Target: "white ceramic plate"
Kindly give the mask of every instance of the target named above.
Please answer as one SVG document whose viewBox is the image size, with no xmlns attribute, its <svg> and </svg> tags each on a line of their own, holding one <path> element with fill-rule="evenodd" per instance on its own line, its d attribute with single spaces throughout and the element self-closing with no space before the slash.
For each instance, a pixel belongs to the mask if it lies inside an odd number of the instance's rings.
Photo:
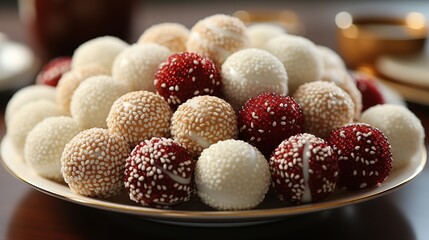
<svg viewBox="0 0 429 240">
<path fill-rule="evenodd" d="M 3 164 L 14 176 L 30 185 L 38 190 L 58 198 L 79 204 L 101 209 L 140 216 L 149 220 L 165 222 L 184 225 L 201 226 L 229 226 L 248 225 L 277 220 L 282 219 L 295 215 L 325 210 L 365 201 L 381 196 L 399 188 L 410 181 L 422 171 L 426 161 L 426 151 L 424 146 L 411 158 L 408 165 L 401 169 L 393 171 L 387 180 L 380 187 L 374 187 L 357 191 L 349 191 L 339 190 L 322 202 L 298 205 L 288 205 L 276 199 L 272 193 L 269 193 L 264 201 L 257 209 L 242 211 L 216 211 L 209 208 L 200 202 L 196 196 L 189 202 L 178 206 L 171 210 L 164 210 L 142 207 L 130 201 L 125 193 L 120 196 L 109 199 L 98 199 L 85 197 L 72 192 L 66 185 L 54 182 L 43 178 L 39 176 L 26 166 L 22 158 L 16 151 L 10 140 L 6 135 L 1 144 L 1 155 Z"/>
</svg>

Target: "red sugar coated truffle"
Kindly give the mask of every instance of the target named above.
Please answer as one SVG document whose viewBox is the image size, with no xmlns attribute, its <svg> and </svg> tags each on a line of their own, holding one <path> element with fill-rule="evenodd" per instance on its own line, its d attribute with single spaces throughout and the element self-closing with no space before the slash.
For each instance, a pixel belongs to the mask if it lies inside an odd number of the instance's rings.
<svg viewBox="0 0 429 240">
<path fill-rule="evenodd" d="M 388 176 L 392 168 L 392 157 L 390 144 L 384 134 L 376 128 L 364 123 L 352 123 L 336 129 L 331 132 L 327 140 L 331 145 L 338 156 L 340 172 L 339 179 L 339 186 L 349 189 L 357 189 L 374 186 L 383 182 Z"/>
<path fill-rule="evenodd" d="M 239 133 L 238 138 L 248 142 L 259 149 L 267 158 L 271 155 L 272 151 L 284 140 L 292 136 L 302 132 L 304 121 L 304 117 L 301 109 L 297 102 L 292 98 L 288 96 L 271 93 L 262 93 L 256 97 L 249 99 L 238 113 L 238 125 Z"/>
<path fill-rule="evenodd" d="M 221 91 L 221 79 L 219 71 L 213 62 L 209 59 L 196 53 L 185 52 L 171 55 L 166 62 L 162 63 L 156 73 L 155 80 L 155 86 L 157 91 L 170 105 L 174 109 L 187 100 L 195 96 L 206 95 L 219 96 Z"/>
<path fill-rule="evenodd" d="M 187 201 L 189 200 L 193 189 L 192 179 L 192 175 L 195 168 L 195 162 L 185 148 L 171 139 L 163 138 L 153 138 L 150 140 L 145 140 L 136 146 L 126 161 L 124 181 L 125 188 L 129 194 L 130 199 L 147 207 L 168 208 L 172 205 Z"/>
<path fill-rule="evenodd" d="M 334 191 L 338 180 L 338 163 L 337 156 L 331 147 L 322 139 L 310 134 L 305 133 L 293 136 L 288 139 L 283 141 L 276 149 L 269 161 L 270 170 L 272 179 L 272 184 L 280 199 L 286 201 L 290 201 L 294 203 L 312 202 L 317 201 L 325 197 Z"/>
<path fill-rule="evenodd" d="M 70 71 L 71 67 L 71 57 L 59 57 L 53 59 L 43 66 L 42 70 L 41 70 L 37 76 L 36 81 L 39 84 L 50 85 L 48 86 L 56 87 L 58 83 L 58 82 L 64 73 Z"/>
<path fill-rule="evenodd" d="M 385 100 L 383 95 L 380 91 L 378 87 L 375 82 L 376 80 L 370 76 L 365 74 L 357 72 L 353 74 L 353 77 L 356 82 L 357 87 L 360 92 L 361 92 L 362 96 L 362 111 L 364 111 L 370 107 L 380 104 L 384 104 Z"/>
</svg>

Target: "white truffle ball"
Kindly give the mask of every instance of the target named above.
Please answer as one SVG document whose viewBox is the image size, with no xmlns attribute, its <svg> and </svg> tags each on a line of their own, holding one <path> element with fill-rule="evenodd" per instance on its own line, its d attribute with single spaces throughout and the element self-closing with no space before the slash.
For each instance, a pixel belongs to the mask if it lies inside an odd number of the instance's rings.
<svg viewBox="0 0 429 240">
<path fill-rule="evenodd" d="M 61 173 L 61 156 L 65 146 L 72 138 L 80 132 L 80 126 L 70 117 L 61 116 L 57 117 L 50 117 L 45 119 L 36 125 L 29 133 L 26 139 L 24 151 L 24 157 L 26 164 L 32 168 L 36 173 L 43 177 L 57 181 L 63 181 L 63 177 Z"/>
<path fill-rule="evenodd" d="M 129 85 L 132 91 L 144 90 L 154 92 L 156 91 L 154 84 L 155 76 L 158 66 L 168 58 L 173 53 L 167 48 L 157 44 L 136 44 L 129 47 L 119 54 L 114 61 L 112 69 L 112 77 Z"/>
<path fill-rule="evenodd" d="M 329 48 L 325 46 L 319 45 L 317 45 L 317 49 L 321 57 L 324 69 L 326 70 L 331 69 L 339 69 L 346 70 L 346 67 L 344 62 L 342 59 L 336 52 Z"/>
<path fill-rule="evenodd" d="M 261 153 L 254 147 L 244 141 L 236 140 L 225 140 L 212 145 L 203 151 L 197 162 L 195 172 L 195 181 L 198 193 L 203 202 L 210 206 L 219 210 L 239 210 L 252 208 L 257 206 L 264 198 L 269 188 L 270 182 L 270 176 L 269 167 L 267 161 Z"/>
<path fill-rule="evenodd" d="M 94 77 L 90 77 L 79 85 L 72 97 L 70 109 L 72 117 L 76 120 L 83 129 L 94 128 L 92 127 L 107 128 L 106 118 L 114 101 L 123 95 L 128 92 L 128 86 L 108 76 L 96 76 Z"/>
<path fill-rule="evenodd" d="M 249 99 L 258 95 L 264 92 L 272 92 L 286 95 L 288 92 L 288 76 L 284 67 L 280 60 L 272 54 L 262 49 L 248 48 L 234 53 L 226 59 L 221 70 L 223 84 L 223 91 L 226 99 L 233 107 L 236 111 L 240 109 L 243 104 Z"/>
<path fill-rule="evenodd" d="M 178 23 L 161 23 L 152 26 L 144 31 L 144 32 L 140 37 L 138 41 L 139 44 L 154 43 L 161 45 L 166 47 L 173 52 L 182 52 L 186 51 L 186 42 L 189 36 L 189 29 L 183 25 Z"/>
<path fill-rule="evenodd" d="M 305 83 L 320 80 L 323 72 L 323 65 L 321 57 L 314 43 L 307 39 L 302 37 L 284 34 L 280 36 L 273 38 L 265 45 L 265 49 L 278 57 L 283 64 L 288 74 L 289 79 L 288 84 L 290 94 L 293 94 L 299 86 Z"/>
<path fill-rule="evenodd" d="M 259 24 L 254 24 L 248 27 L 248 34 L 250 42 L 249 47 L 256 48 L 263 48 L 268 41 L 273 38 L 281 35 L 286 33 L 285 29 L 277 25 L 266 23 L 257 23 Z"/>
<path fill-rule="evenodd" d="M 377 105 L 370 108 L 363 112 L 360 121 L 371 125 L 379 129 L 384 133 L 392 147 L 393 165 L 394 169 L 400 168 L 406 165 L 410 160 L 423 145 L 425 136 L 424 129 L 419 119 L 409 110 L 404 106 L 389 104 L 384 104 L 382 105 Z"/>
<path fill-rule="evenodd" d="M 55 88 L 45 85 L 32 85 L 21 89 L 12 96 L 8 103 L 6 107 L 5 116 L 5 122 L 6 126 L 9 126 L 10 121 L 12 117 L 21 107 L 30 102 L 44 99 L 55 103 L 56 96 L 56 92 Z"/>
<path fill-rule="evenodd" d="M 66 115 L 56 104 L 51 101 L 45 100 L 38 100 L 33 102 L 28 103 L 20 108 L 13 116 L 10 121 L 10 124 L 7 132 L 10 137 L 12 142 L 16 148 L 19 152 L 23 153 L 26 138 L 28 134 L 37 124 L 43 120 L 48 117 Z"/>
<path fill-rule="evenodd" d="M 103 36 L 88 41 L 80 45 L 74 52 L 72 59 L 72 69 L 84 66 L 90 64 L 97 64 L 102 66 L 107 69 L 111 70 L 114 59 L 117 55 L 129 45 L 120 39 L 116 37 L 110 36 Z"/>
</svg>

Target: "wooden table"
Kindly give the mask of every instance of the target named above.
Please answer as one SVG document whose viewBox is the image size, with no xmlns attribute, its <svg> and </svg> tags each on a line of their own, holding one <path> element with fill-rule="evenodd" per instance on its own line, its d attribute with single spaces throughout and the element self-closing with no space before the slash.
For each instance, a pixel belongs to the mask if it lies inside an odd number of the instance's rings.
<svg viewBox="0 0 429 240">
<path fill-rule="evenodd" d="M 0 166 L 0 239 L 126 239 L 134 236 L 143 239 L 189 239 L 204 238 L 215 239 L 230 238 L 263 239 L 277 238 L 292 239 L 328 238 L 335 239 L 429 239 L 429 209 L 428 205 L 429 193 L 429 166 L 426 166 L 420 175 L 413 181 L 398 191 L 370 201 L 327 211 L 309 214 L 267 224 L 249 227 L 227 228 L 196 228 L 175 226 L 152 222 L 125 215 L 98 210 L 60 200 L 39 192 L 15 178 Z M 276 2 L 246 4 L 221 2 L 222 4 L 208 2 L 203 5 L 193 2 L 183 5 L 158 5 L 147 3 L 137 8 L 133 39 L 137 38 L 144 28 L 154 23 L 168 21 L 178 21 L 190 26 L 198 19 L 218 12 L 229 13 L 242 8 L 263 8 L 274 9 L 279 7 L 293 9 L 302 17 L 307 28 L 307 35 L 317 43 L 335 47 L 335 37 L 333 23 L 333 15 L 340 10 L 361 9 L 394 11 L 424 10 L 429 11 L 429 4 L 425 3 L 396 2 L 392 4 L 378 4 L 366 5 L 361 3 L 351 4 L 336 4 L 332 2 L 322 5 L 289 4 Z M 12 39 L 24 41 L 24 35 L 20 26 L 16 8 L 0 9 L 0 30 L 9 34 Z M 410 108 L 421 120 L 428 136 L 429 124 L 429 107 L 409 103 Z M 0 136 L 4 136 L 5 130 L 3 119 L 5 105 L 12 91 L 0 92 Z M 429 143 L 426 139 L 426 149 Z"/>
</svg>

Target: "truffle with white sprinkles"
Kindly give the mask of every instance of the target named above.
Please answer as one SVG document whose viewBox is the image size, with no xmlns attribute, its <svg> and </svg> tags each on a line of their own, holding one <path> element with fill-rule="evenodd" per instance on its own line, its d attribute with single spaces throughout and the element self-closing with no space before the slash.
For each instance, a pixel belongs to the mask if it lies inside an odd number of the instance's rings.
<svg viewBox="0 0 429 240">
<path fill-rule="evenodd" d="M 92 128 L 84 131 L 75 136 L 65 147 L 61 159 L 61 171 L 65 181 L 69 186 L 72 191 L 85 196 L 106 198 L 120 193 L 123 189 L 123 183 L 122 181 L 126 159 L 129 153 L 129 147 L 126 141 L 118 135 L 110 132 L 106 129 L 96 128 Z"/>
<path fill-rule="evenodd" d="M 194 157 L 199 155 L 202 151 L 202 150 L 219 141 L 234 138 L 237 136 L 237 118 L 235 113 L 230 104 L 223 100 L 217 97 L 205 95 L 206 96 L 198 96 L 188 100 L 177 109 L 172 118 L 171 133 L 174 139 L 183 145 Z"/>
<path fill-rule="evenodd" d="M 304 114 L 305 121 L 304 124 L 304 131 L 315 135 L 322 138 L 327 136 L 331 130 L 353 121 L 354 113 L 354 104 L 349 95 L 344 91 L 333 83 L 321 81 L 315 81 L 300 86 L 293 96 L 293 97 L 300 105 Z"/>
<path fill-rule="evenodd" d="M 124 137 L 127 142 L 133 147 L 137 145 L 144 140 L 154 137 L 168 137 L 169 135 L 172 112 L 167 102 L 160 96 L 148 91 L 138 91 L 128 93 L 116 100 L 112 106 L 108 116 L 106 120 L 108 129 Z"/>
<path fill-rule="evenodd" d="M 198 160 L 195 171 L 195 181 L 198 193 L 203 202 L 212 207 L 219 210 L 238 210 L 254 208 L 263 201 L 269 188 L 270 180 L 270 173 L 267 161 L 261 153 L 254 147 L 243 141 L 230 139 L 230 140 L 221 141 L 204 150 Z"/>
<path fill-rule="evenodd" d="M 272 180 L 272 184 L 280 199 L 286 201 L 290 201 L 294 203 L 302 203 L 318 201 L 331 193 L 335 190 L 339 172 L 337 156 L 331 147 L 322 139 L 310 134 L 305 133 L 293 136 L 282 142 L 274 152 L 269 162 Z"/>
<path fill-rule="evenodd" d="M 51 117 L 47 118 L 35 126 L 29 133 L 26 139 L 24 151 L 24 158 L 26 163 L 37 173 L 41 176 L 47 178 L 57 181 L 63 181 L 63 177 L 61 173 L 61 156 L 65 146 L 72 138 L 80 132 L 80 126 L 72 118 L 63 116 Z"/>
<path fill-rule="evenodd" d="M 185 148 L 171 139 L 163 138 L 153 138 L 150 140 L 145 140 L 134 149 L 126 161 L 124 180 L 125 188 L 129 194 L 130 199 L 145 206 L 161 208 L 168 208 L 173 205 L 190 200 L 193 187 L 192 176 L 195 166 L 195 162 Z"/>
<path fill-rule="evenodd" d="M 277 57 L 265 50 L 253 48 L 247 48 L 234 53 L 228 57 L 222 66 L 223 91 L 226 99 L 233 107 L 237 112 L 247 100 L 264 92 L 269 92 L 287 95 L 288 91 L 288 75 L 283 65 Z"/>
<path fill-rule="evenodd" d="M 154 43 L 164 46 L 171 50 L 173 52 L 182 52 L 186 51 L 186 42 L 188 39 L 190 31 L 184 25 L 177 23 L 161 23 L 159 24 L 153 25 L 149 28 L 145 30 L 143 34 L 140 37 L 138 41 L 139 44 Z"/>
</svg>

